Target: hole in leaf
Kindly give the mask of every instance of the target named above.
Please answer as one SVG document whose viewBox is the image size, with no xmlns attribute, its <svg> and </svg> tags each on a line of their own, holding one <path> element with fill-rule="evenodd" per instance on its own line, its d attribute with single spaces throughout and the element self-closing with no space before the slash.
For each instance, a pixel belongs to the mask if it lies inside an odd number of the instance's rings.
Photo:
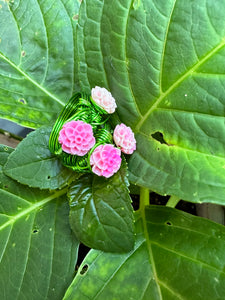
<svg viewBox="0 0 225 300">
<path fill-rule="evenodd" d="M 79 16 L 78 14 L 75 15 L 71 18 L 75 21 L 76 20 L 78 20 Z"/>
<path fill-rule="evenodd" d="M 27 103 L 25 99 L 21 98 L 17 101 L 20 103 L 25 104 Z"/>
<path fill-rule="evenodd" d="M 86 263 L 82 268 L 80 272 L 80 275 L 84 275 L 87 271 L 89 267 Z"/>
<path fill-rule="evenodd" d="M 8 189 L 8 185 L 4 185 L 3 188 Z"/>
<path fill-rule="evenodd" d="M 47 179 L 50 179 L 51 178 L 50 174 L 48 177 L 47 175 Z"/>
<path fill-rule="evenodd" d="M 24 57 L 26 54 L 26 52 L 24 51 L 21 52 L 22 57 Z"/>
<path fill-rule="evenodd" d="M 172 226 L 172 224 L 169 220 L 168 222 L 167 220 L 166 225 L 171 226 Z"/>
<path fill-rule="evenodd" d="M 162 144 L 167 144 L 163 137 L 163 134 L 160 132 L 156 132 L 154 133 L 150 136 Z"/>
<path fill-rule="evenodd" d="M 80 243 L 79 247 L 78 256 L 76 267 L 76 270 L 78 270 L 84 259 L 88 252 L 89 252 L 90 248 L 81 243 Z"/>
<path fill-rule="evenodd" d="M 38 229 L 34 229 L 33 232 L 33 234 L 38 233 L 40 231 Z"/>
</svg>

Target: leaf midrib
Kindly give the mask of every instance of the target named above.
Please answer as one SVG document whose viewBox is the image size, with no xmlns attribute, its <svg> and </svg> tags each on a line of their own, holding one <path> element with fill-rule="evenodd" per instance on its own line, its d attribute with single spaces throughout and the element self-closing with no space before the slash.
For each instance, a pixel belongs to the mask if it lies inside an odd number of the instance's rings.
<svg viewBox="0 0 225 300">
<path fill-rule="evenodd" d="M 224 47 L 225 43 L 225 37 L 224 37 L 219 45 L 218 45 L 213 49 L 206 55 L 203 57 L 185 73 L 177 80 L 163 93 L 161 93 L 161 94 L 155 102 L 147 111 L 143 116 L 139 122 L 137 124 L 134 129 L 135 134 L 136 133 L 140 131 L 141 127 L 150 115 L 158 106 L 165 97 L 167 96 L 179 85 L 189 76 L 194 72 L 203 64 L 209 59 L 218 51 L 222 48 Z"/>
<path fill-rule="evenodd" d="M 30 166 L 42 163 L 43 162 L 52 162 L 56 161 L 56 162 L 58 161 L 57 157 L 47 157 L 49 158 L 45 158 L 38 160 L 34 160 L 30 162 L 25 163 L 25 161 L 23 164 L 19 165 L 17 165 L 14 167 L 7 168 L 7 163 L 6 162 L 6 167 L 4 168 L 3 168 L 5 173 L 7 173 L 7 171 L 11 171 L 10 172 L 17 170 L 20 170 L 22 167 L 22 169 L 26 166 L 30 167 Z"/>
<path fill-rule="evenodd" d="M 52 99 L 58 103 L 63 106 L 65 105 L 61 100 L 51 93 L 45 88 L 39 84 L 28 75 L 9 59 L 0 52 L 0 58 L 1 58 L 9 64 L 22 75 L 30 82 L 42 91 L 48 96 L 52 98 Z"/>
<path fill-rule="evenodd" d="M 58 191 L 52 195 L 40 201 L 33 204 L 29 207 L 25 209 L 21 212 L 13 216 L 10 216 L 10 218 L 7 222 L 0 226 L 0 232 L 5 228 L 10 225 L 14 223 L 18 220 L 22 218 L 32 212 L 36 210 L 55 199 L 61 196 L 67 192 L 67 188 L 63 188 L 65 189 Z"/>
<path fill-rule="evenodd" d="M 105 234 L 108 238 L 110 240 L 115 244 L 115 242 L 111 237 L 106 230 L 107 224 L 104 224 L 101 220 L 100 215 L 99 215 L 96 203 L 97 203 L 99 202 L 99 198 L 98 193 L 96 196 L 95 180 L 92 180 L 91 189 L 90 187 L 91 193 L 91 194 L 88 200 L 88 202 L 92 202 L 93 204 L 93 210 L 95 210 L 95 216 L 98 222 L 98 223 L 102 225 L 102 228 Z M 118 215 L 121 220 L 124 221 L 125 225 L 127 225 L 125 221 L 123 220 L 119 214 L 119 213 L 103 200 L 102 200 L 105 206 L 106 204 L 110 210 L 114 211 L 115 214 Z M 117 242 L 117 244 L 116 246 L 123 251 L 124 250 Z M 119 230 L 119 228 L 117 228 L 114 226 L 113 226 L 114 228 Z M 85 209 L 86 211 L 86 208 Z"/>
<path fill-rule="evenodd" d="M 94 297 L 93 300 L 97 300 L 98 298 L 107 286 L 110 282 L 118 273 L 125 265 L 132 255 L 134 255 L 135 252 L 137 252 L 144 242 L 144 240 L 139 243 L 137 247 L 132 250 L 133 251 L 128 253 L 130 254 L 126 256 L 126 257 L 112 273 L 111 276 L 107 279 L 99 290 Z M 93 261 L 91 266 L 89 267 L 93 267 L 94 266 L 94 262 L 101 256 L 103 252 L 98 256 L 97 256 L 95 260 Z M 81 267 L 83 267 L 82 265 Z"/>
<path fill-rule="evenodd" d="M 166 247 L 166 246 L 154 241 L 150 241 L 150 244 L 153 245 L 154 245 L 168 252 L 172 253 L 177 256 L 181 257 L 184 259 L 191 261 L 195 264 L 197 265 L 201 265 L 202 267 L 207 268 L 207 269 L 220 274 L 221 277 L 221 274 L 224 278 L 225 276 L 225 272 L 222 270 L 218 269 L 215 267 L 202 261 L 187 255 L 188 254 L 183 253 L 180 251 L 175 250 L 168 247 Z"/>
<path fill-rule="evenodd" d="M 155 280 L 158 291 L 158 294 L 160 298 L 160 300 L 164 300 L 163 299 L 159 283 L 157 273 L 156 267 L 155 265 L 153 253 L 151 243 L 149 239 L 149 236 L 147 226 L 147 222 L 145 210 L 145 206 L 143 205 L 144 206 L 140 208 L 141 219 L 142 217 L 143 230 L 144 236 L 146 240 L 146 244 L 148 251 L 149 255 L 150 265 L 152 266 L 152 270 Z"/>
</svg>

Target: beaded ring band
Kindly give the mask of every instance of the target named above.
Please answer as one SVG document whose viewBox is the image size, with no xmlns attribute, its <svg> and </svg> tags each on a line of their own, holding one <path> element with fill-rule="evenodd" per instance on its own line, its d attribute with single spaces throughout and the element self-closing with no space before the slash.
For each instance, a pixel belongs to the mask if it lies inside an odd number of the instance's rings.
<svg viewBox="0 0 225 300">
<path fill-rule="evenodd" d="M 51 152 L 59 157 L 65 166 L 79 172 L 92 172 L 100 176 L 109 177 L 119 170 L 121 163 L 121 151 L 127 154 L 131 154 L 136 148 L 136 142 L 132 130 L 124 124 L 117 125 L 113 133 L 112 127 L 108 121 L 109 117 L 108 114 L 114 113 L 116 106 L 115 100 L 110 93 L 105 88 L 95 87 L 91 92 L 91 96 L 84 93 L 77 93 L 72 96 L 61 112 L 54 125 L 49 140 L 49 148 Z M 113 144 L 113 138 L 115 143 L 117 147 Z"/>
</svg>

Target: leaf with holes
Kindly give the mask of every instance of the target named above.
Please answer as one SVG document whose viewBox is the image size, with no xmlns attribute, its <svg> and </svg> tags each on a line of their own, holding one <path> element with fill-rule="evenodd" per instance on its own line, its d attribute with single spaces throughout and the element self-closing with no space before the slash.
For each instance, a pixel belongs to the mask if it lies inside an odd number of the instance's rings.
<svg viewBox="0 0 225 300">
<path fill-rule="evenodd" d="M 155 300 L 161 299 L 166 300 L 179 300 L 183 299 L 192 300 L 199 300 L 224 299 L 225 285 L 225 274 L 224 269 L 225 255 L 224 251 L 225 243 L 225 231 L 224 226 L 219 225 L 208 220 L 193 216 L 171 208 L 156 206 L 147 207 L 141 214 L 138 211 L 136 225 L 137 237 L 135 247 L 130 253 L 121 254 L 104 253 L 96 250 L 91 250 L 81 265 L 73 282 L 67 291 L 64 300 L 101 300 L 108 299 L 108 294 L 113 299 L 121 300 L 125 299 L 146 300 L 150 299 Z"/>
<path fill-rule="evenodd" d="M 1 167 L 0 174 L 0 269 L 0 299 L 61 299 L 73 277 L 77 254 L 78 243 L 71 231 L 69 226 L 68 219 L 69 209 L 65 194 L 65 190 L 58 191 L 53 193 L 40 191 L 39 189 L 31 189 L 16 182 L 3 174 Z M 0 146 L 0 166 L 4 165 L 8 155 L 13 150 L 7 147 Z"/>
<path fill-rule="evenodd" d="M 77 180 L 70 189 L 68 193 L 70 201 L 70 221 L 71 227 L 79 240 L 86 245 L 90 247 L 112 252 L 125 252 L 131 250 L 134 244 L 133 219 L 133 211 L 129 194 L 126 184 L 126 168 L 123 166 L 116 174 L 108 179 L 94 175 L 86 175 Z"/>
<path fill-rule="evenodd" d="M 36 0 L 24 1 L 10 1 L 1 1 L 0 10 L 0 110 L 0 116 L 17 122 L 28 127 L 36 128 L 55 119 L 58 113 L 64 104 L 72 95 L 77 76 L 74 52 L 75 50 L 75 35 L 80 1 L 76 0 L 53 0 L 40 1 Z"/>
<path fill-rule="evenodd" d="M 47 127 L 40 128 L 33 132 L 28 135 L 17 147 L 13 153 L 9 156 L 7 161 L 4 167 L 4 173 L 14 179 L 23 184 L 28 185 L 32 187 L 38 187 L 42 189 L 48 189 L 52 190 L 64 187 L 66 185 L 73 180 L 79 177 L 79 174 L 63 166 L 57 157 L 52 154 L 49 150 L 48 145 L 49 138 L 51 131 L 51 129 Z"/>
<path fill-rule="evenodd" d="M 224 12 L 225 0 L 189 1 L 177 0 L 160 1 L 146 0 L 136 1 L 132 0 L 116 1 L 96 1 L 87 0 L 81 5 L 79 24 L 77 32 L 78 40 L 78 55 L 80 59 L 79 76 L 82 88 L 88 90 L 96 84 L 110 89 L 118 104 L 118 111 L 120 119 L 134 130 L 137 141 L 137 150 L 132 156 L 129 162 L 130 180 L 134 183 L 147 187 L 161 194 L 175 195 L 183 199 L 195 202 L 211 202 L 224 204 L 225 194 L 225 121 L 224 117 L 225 105 L 225 70 L 224 66 L 225 52 L 225 16 Z"/>
</svg>

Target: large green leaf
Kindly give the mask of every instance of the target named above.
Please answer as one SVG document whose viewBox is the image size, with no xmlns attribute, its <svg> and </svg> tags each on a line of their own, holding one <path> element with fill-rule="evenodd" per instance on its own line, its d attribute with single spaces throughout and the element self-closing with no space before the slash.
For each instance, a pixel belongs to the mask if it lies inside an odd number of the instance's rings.
<svg viewBox="0 0 225 300">
<path fill-rule="evenodd" d="M 79 26 L 77 31 L 78 41 L 78 55 L 80 59 L 79 76 L 81 86 L 88 91 L 92 87 L 96 85 L 104 86 L 110 89 L 118 104 L 118 112 L 122 121 L 134 129 L 137 140 L 137 150 L 129 161 L 130 178 L 132 182 L 149 188 L 162 194 L 174 194 L 186 200 L 197 202 L 209 202 L 224 203 L 225 195 L 225 138 L 224 114 L 225 108 L 225 83 L 224 79 L 225 73 L 224 65 L 225 53 L 225 0 L 188 1 L 184 0 L 166 0 L 160 1 L 148 0 L 94 1 L 88 0 L 83 2 L 80 12 Z"/>
<path fill-rule="evenodd" d="M 33 299 L 37 300 L 50 299 L 61 299 L 73 277 L 77 254 L 78 242 L 71 232 L 69 224 L 69 209 L 64 190 L 57 192 L 51 193 L 29 188 L 18 183 L 3 174 L 1 167 L 0 176 L 0 298 L 9 300 L 20 299 Z M 12 150 L 8 147 L 0 146 L 0 162 L 1 166 L 5 163 L 8 155 Z"/>
<path fill-rule="evenodd" d="M 54 119 L 64 104 L 72 94 L 77 75 L 75 68 L 75 34 L 80 2 L 77 0 L 33 0 L 27 1 L 1 1 L 0 12 L 0 116 L 18 122 L 23 125 L 30 127 L 36 128 L 43 124 L 48 124 L 50 120 Z"/>
<path fill-rule="evenodd" d="M 123 166 L 115 175 L 108 179 L 91 174 L 83 176 L 70 187 L 68 194 L 70 201 L 70 221 L 71 227 L 78 238 L 81 242 L 90 247 L 110 252 L 126 252 L 131 250 L 134 245 L 134 224 L 133 209 L 131 204 L 131 200 L 128 189 L 126 185 L 126 168 Z"/>
<path fill-rule="evenodd" d="M 171 208 L 156 206 L 152 206 L 145 209 L 142 213 L 138 213 L 136 226 L 137 234 L 136 244 L 134 250 L 128 253 L 121 255 L 109 253 L 105 253 L 95 250 L 91 250 L 81 265 L 73 282 L 67 291 L 64 300 L 86 300 L 90 299 L 95 300 L 112 299 L 121 300 L 125 299 L 146 300 L 181 300 L 185 299 L 196 300 L 202 299 L 207 300 L 220 300 L 224 299 L 225 287 L 225 273 L 224 269 L 225 255 L 224 251 L 225 243 L 225 227 L 208 220 L 196 217 L 190 215 Z"/>
<path fill-rule="evenodd" d="M 64 187 L 69 182 L 75 179 L 79 174 L 63 166 L 58 158 L 50 152 L 48 144 L 49 138 L 51 132 L 51 128 L 47 127 L 43 127 L 45 128 L 40 128 L 33 132 L 28 135 L 17 147 L 14 152 L 10 154 L 6 163 L 4 166 L 4 173 L 14 179 L 23 184 L 28 185 L 32 187 L 38 187 L 42 189 L 48 189 L 52 190 Z"/>
</svg>

